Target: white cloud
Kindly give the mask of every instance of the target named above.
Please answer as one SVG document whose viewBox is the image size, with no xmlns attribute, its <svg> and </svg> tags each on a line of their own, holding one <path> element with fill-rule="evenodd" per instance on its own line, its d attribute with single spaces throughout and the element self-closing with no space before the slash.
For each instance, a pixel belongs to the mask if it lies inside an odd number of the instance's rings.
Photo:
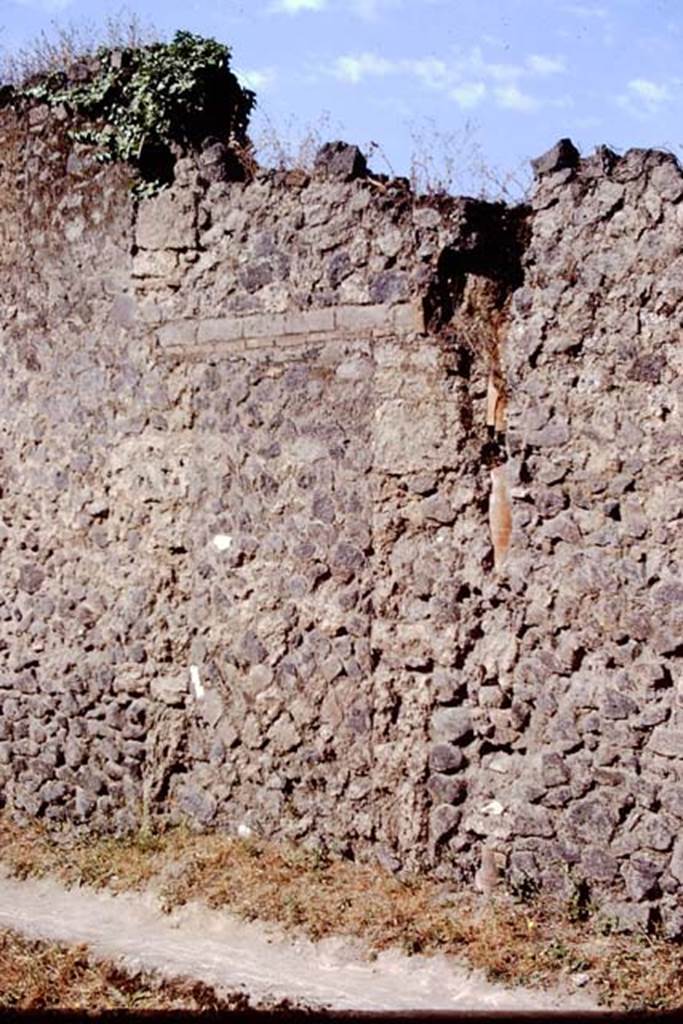
<svg viewBox="0 0 683 1024">
<path fill-rule="evenodd" d="M 351 12 L 366 20 L 376 20 L 382 8 L 389 6 L 397 6 L 402 0 L 348 0 L 348 4 Z"/>
<path fill-rule="evenodd" d="M 548 75 L 562 73 L 566 71 L 566 64 L 564 59 L 560 57 L 550 57 L 533 54 L 527 60 L 527 65 L 531 72 L 542 75 Z"/>
<path fill-rule="evenodd" d="M 627 82 L 627 92 L 616 97 L 617 104 L 632 114 L 638 117 L 646 117 L 658 112 L 662 106 L 673 98 L 668 84 L 660 84 L 647 79 L 638 78 Z"/>
<path fill-rule="evenodd" d="M 251 69 L 237 72 L 237 76 L 241 84 L 245 87 L 258 93 L 267 91 L 272 86 L 275 81 L 277 76 L 274 68 L 265 68 L 261 69 Z"/>
<path fill-rule="evenodd" d="M 284 13 L 295 14 L 304 11 L 320 11 L 326 9 L 328 0 L 278 0 L 272 5 L 271 10 Z"/>
<path fill-rule="evenodd" d="M 657 106 L 671 98 L 671 93 L 666 85 L 660 85 L 649 80 L 639 78 L 632 80 L 628 83 L 628 88 L 630 92 L 642 100 L 647 104 L 653 106 Z"/>
<path fill-rule="evenodd" d="M 498 81 L 506 82 L 513 81 L 518 78 L 523 74 L 523 68 L 517 65 L 509 64 L 482 62 L 477 61 L 473 66 L 473 70 L 479 70 L 488 77 Z"/>
<path fill-rule="evenodd" d="M 274 0 L 268 9 L 272 12 L 294 14 L 304 11 L 322 11 L 333 9 L 357 16 L 368 21 L 376 21 L 385 9 L 403 6 L 406 0 Z"/>
<path fill-rule="evenodd" d="M 576 126 L 582 129 L 591 129 L 603 126 L 604 124 L 604 119 L 595 115 L 586 115 L 588 116 L 576 118 L 575 122 Z"/>
<path fill-rule="evenodd" d="M 342 55 L 334 62 L 333 73 L 336 77 L 356 84 L 366 77 L 405 74 L 415 77 L 428 87 L 441 91 L 449 91 L 453 88 L 464 84 L 471 78 L 488 78 L 498 81 L 509 82 L 525 73 L 523 67 L 516 65 L 489 63 L 484 60 L 479 48 L 475 47 L 469 54 L 449 62 L 432 57 L 391 60 L 373 52 Z"/>
<path fill-rule="evenodd" d="M 479 104 L 484 98 L 487 92 L 487 88 L 485 84 L 481 82 L 467 82 L 452 89 L 449 94 L 452 99 L 463 109 L 471 109 Z"/>
<path fill-rule="evenodd" d="M 433 57 L 390 59 L 372 51 L 339 56 L 326 71 L 342 81 L 355 85 L 368 78 L 383 78 L 393 75 L 403 75 L 418 80 L 423 86 L 446 95 L 463 109 L 470 109 L 480 104 L 489 96 L 493 97 L 498 106 L 511 111 L 526 112 L 536 110 L 542 105 L 559 105 L 560 101 L 550 98 L 539 99 L 522 90 L 520 81 L 534 77 L 558 74 L 566 68 L 562 58 L 532 54 L 521 64 L 490 62 L 485 59 L 480 47 L 473 47 L 469 52 L 457 55 L 450 61 Z M 569 101 L 564 97 L 560 105 L 568 105 Z"/>
<path fill-rule="evenodd" d="M 413 74 L 429 87 L 439 90 L 447 88 L 451 81 L 452 73 L 447 64 L 439 59 L 430 57 L 421 59 L 400 62 L 403 68 Z"/>
<path fill-rule="evenodd" d="M 74 0 L 13 0 L 17 5 L 39 10 L 49 13 L 56 13 L 64 10 L 73 4 Z"/>
<path fill-rule="evenodd" d="M 516 64 L 489 62 L 485 60 L 480 47 L 475 46 L 468 55 L 459 61 L 459 68 L 464 73 L 468 72 L 481 75 L 499 81 L 511 81 L 524 74 L 524 68 Z"/>
<path fill-rule="evenodd" d="M 333 70 L 335 77 L 352 84 L 357 84 L 367 77 L 383 77 L 397 71 L 399 66 L 395 63 L 371 52 L 367 52 L 357 55 L 347 55 L 339 57 L 335 62 Z"/>
<path fill-rule="evenodd" d="M 608 14 L 606 8 L 593 5 L 577 4 L 567 4 L 562 8 L 565 12 L 580 18 L 587 18 L 606 19 Z"/>
<path fill-rule="evenodd" d="M 555 109 L 566 110 L 574 108 L 576 105 L 576 101 L 572 95 L 564 94 L 564 95 L 544 101 L 548 106 Z"/>
<path fill-rule="evenodd" d="M 507 85 L 498 87 L 494 90 L 496 99 L 499 106 L 503 108 L 520 112 L 529 112 L 538 108 L 540 102 L 535 98 L 522 92 L 516 84 L 512 83 Z"/>
</svg>

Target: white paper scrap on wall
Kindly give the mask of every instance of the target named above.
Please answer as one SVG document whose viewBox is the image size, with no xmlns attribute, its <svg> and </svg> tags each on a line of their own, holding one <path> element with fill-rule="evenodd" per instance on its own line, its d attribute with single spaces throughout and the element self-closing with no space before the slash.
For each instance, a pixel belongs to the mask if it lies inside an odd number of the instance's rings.
<svg viewBox="0 0 683 1024">
<path fill-rule="evenodd" d="M 499 801 L 494 799 L 482 806 L 481 809 L 482 813 L 499 816 L 504 813 L 505 808 Z"/>
<path fill-rule="evenodd" d="M 229 550 L 232 545 L 232 536 L 225 534 L 218 534 L 213 537 L 212 543 L 217 550 L 222 552 Z"/>
<path fill-rule="evenodd" d="M 204 696 L 205 691 L 200 678 L 199 668 L 195 665 L 190 665 L 190 677 L 191 687 L 194 693 L 195 699 L 200 699 Z"/>
</svg>

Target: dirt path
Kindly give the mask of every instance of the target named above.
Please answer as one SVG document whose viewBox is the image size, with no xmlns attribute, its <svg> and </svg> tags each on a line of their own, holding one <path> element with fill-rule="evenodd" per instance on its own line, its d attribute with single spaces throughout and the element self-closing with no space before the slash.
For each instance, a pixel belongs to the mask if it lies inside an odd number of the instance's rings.
<svg viewBox="0 0 683 1024">
<path fill-rule="evenodd" d="M 0 928 L 12 929 L 27 936 L 71 943 L 87 943 L 95 955 L 110 959 L 122 958 L 133 967 L 158 970 L 168 976 L 186 976 L 205 981 L 220 990 L 244 989 L 254 1001 L 287 998 L 297 1003 L 340 1010 L 501 1010 L 590 1009 L 596 1006 L 586 995 L 512 990 L 490 984 L 478 973 L 467 970 L 442 957 L 407 957 L 397 952 L 384 953 L 370 963 L 347 941 L 336 939 L 314 944 L 306 940 L 290 940 L 263 925 L 240 922 L 226 914 L 193 904 L 166 916 L 158 910 L 153 893 L 114 895 L 81 889 L 67 890 L 50 879 L 20 881 L 0 876 Z"/>
</svg>

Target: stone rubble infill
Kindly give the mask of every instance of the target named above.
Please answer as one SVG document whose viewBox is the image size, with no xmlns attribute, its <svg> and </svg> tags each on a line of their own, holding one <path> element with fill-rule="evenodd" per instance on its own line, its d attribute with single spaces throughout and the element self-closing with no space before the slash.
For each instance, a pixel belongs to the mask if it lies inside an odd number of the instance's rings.
<svg viewBox="0 0 683 1024">
<path fill-rule="evenodd" d="M 397 184 L 351 179 L 358 153 L 345 149 L 343 178 L 260 170 L 249 183 L 216 182 L 202 155 L 177 160 L 174 185 L 135 203 L 123 168 L 89 162 L 60 111 L 0 109 L 0 291 L 2 479 L 0 514 L 3 584 L 0 600 L 0 794 L 21 815 L 99 832 L 131 834 L 151 818 L 333 850 L 410 875 L 432 873 L 456 889 L 504 875 L 510 885 L 574 900 L 583 892 L 607 922 L 639 934 L 658 923 L 671 941 L 683 939 L 683 793 L 677 784 L 683 741 L 680 437 L 677 391 L 683 371 L 683 169 L 672 154 L 641 150 L 581 157 L 566 139 L 536 163 L 537 188 L 522 208 L 464 198 L 421 198 Z M 193 665 L 204 696 L 188 688 Z"/>
<path fill-rule="evenodd" d="M 369 963 L 347 940 L 333 939 L 316 944 L 303 939 L 289 940 L 262 924 L 241 922 L 225 913 L 194 904 L 163 916 L 152 893 L 115 895 L 81 889 L 67 890 L 50 879 L 19 881 L 0 877 L 0 928 L 10 929 L 32 938 L 87 945 L 96 957 L 120 960 L 134 969 L 157 970 L 167 977 L 187 977 L 203 981 L 222 991 L 245 990 L 255 1004 L 284 998 L 315 1008 L 362 1011 L 405 1010 L 585 1010 L 597 1008 L 586 995 L 510 989 L 488 983 L 479 972 L 469 971 L 444 957 L 407 957 L 395 951 L 386 951 Z"/>
</svg>

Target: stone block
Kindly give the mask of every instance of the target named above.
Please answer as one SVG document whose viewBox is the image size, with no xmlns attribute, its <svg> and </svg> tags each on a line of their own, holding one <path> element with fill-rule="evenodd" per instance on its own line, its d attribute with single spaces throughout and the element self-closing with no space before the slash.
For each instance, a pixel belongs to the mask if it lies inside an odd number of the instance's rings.
<svg viewBox="0 0 683 1024">
<path fill-rule="evenodd" d="M 375 409 L 375 469 L 393 473 L 410 473 L 442 466 L 447 457 L 446 451 L 451 423 L 446 410 L 435 401 L 398 398 L 378 402 Z"/>
<path fill-rule="evenodd" d="M 682 884 L 683 884 L 683 836 L 677 840 L 677 841 L 674 847 L 669 868 L 670 874 Z"/>
<path fill-rule="evenodd" d="M 661 163 L 651 172 L 651 183 L 657 193 L 670 202 L 677 203 L 683 196 L 683 176 L 676 160 L 671 154 L 662 153 L 656 155 L 661 158 Z"/>
<path fill-rule="evenodd" d="M 332 307 L 286 313 L 282 319 L 281 333 L 286 335 L 314 333 L 333 331 L 335 327 L 335 312 Z"/>
<path fill-rule="evenodd" d="M 551 838 L 555 832 L 552 817 L 548 810 L 533 804 L 527 804 L 519 807 L 514 816 L 513 830 L 522 837 L 534 837 Z"/>
<path fill-rule="evenodd" d="M 429 757 L 429 764 L 431 769 L 436 772 L 447 774 L 457 771 L 463 766 L 465 760 L 460 748 L 448 743 L 435 744 L 430 750 Z"/>
<path fill-rule="evenodd" d="M 328 178 L 346 182 L 365 177 L 368 173 L 366 159 L 358 147 L 341 141 L 327 142 L 320 148 L 315 157 L 314 167 L 317 172 L 323 174 Z"/>
<path fill-rule="evenodd" d="M 578 151 L 569 138 L 562 138 L 549 150 L 539 157 L 531 161 L 534 174 L 538 178 L 561 170 L 578 167 L 580 156 Z"/>
<path fill-rule="evenodd" d="M 181 790 L 178 799 L 178 805 L 181 810 L 190 817 L 195 819 L 201 824 L 206 825 L 214 818 L 217 810 L 217 802 L 215 798 L 210 792 L 188 783 Z"/>
<path fill-rule="evenodd" d="M 642 904 L 640 905 L 623 901 L 614 901 L 602 905 L 599 910 L 598 921 L 603 922 L 617 932 L 648 932 L 651 928 L 654 915 L 654 909 L 652 905 Z"/>
<path fill-rule="evenodd" d="M 283 754 L 293 750 L 301 744 L 301 737 L 293 722 L 288 714 L 282 714 L 271 727 L 268 732 L 268 738 L 273 749 L 279 754 Z"/>
<path fill-rule="evenodd" d="M 434 739 L 439 743 L 461 743 L 467 740 L 472 732 L 472 716 L 469 708 L 440 708 L 433 714 L 431 722 L 431 732 Z"/>
<path fill-rule="evenodd" d="M 645 856 L 641 852 L 631 856 L 629 860 L 622 868 L 622 874 L 624 878 L 628 895 L 635 901 L 639 901 L 653 897 L 658 893 L 658 880 L 663 872 L 663 865 L 659 862 Z"/>
<path fill-rule="evenodd" d="M 188 692 L 188 687 L 186 678 L 181 675 L 169 677 L 159 677 L 152 680 L 150 687 L 150 691 L 152 698 L 170 706 L 182 706 L 185 701 L 185 697 Z"/>
<path fill-rule="evenodd" d="M 647 749 L 662 756 L 670 758 L 681 758 L 683 755 L 683 729 L 672 728 L 666 725 L 661 725 L 654 729 L 649 742 L 647 745 Z"/>
<path fill-rule="evenodd" d="M 683 938 L 683 906 L 676 903 L 666 903 L 660 907 L 662 930 L 665 937 L 671 941 L 675 941 L 680 942 Z"/>
<path fill-rule="evenodd" d="M 448 839 L 456 830 L 462 817 L 462 813 L 460 809 L 446 803 L 433 807 L 430 813 L 430 821 L 429 830 L 430 842 L 435 845 Z"/>
<path fill-rule="evenodd" d="M 248 316 L 244 318 L 242 330 L 244 338 L 248 339 L 259 338 L 266 338 L 276 340 L 285 334 L 285 326 L 286 316 L 283 314 L 271 314 L 265 313 Z"/>
<path fill-rule="evenodd" d="M 456 671 L 439 668 L 435 668 L 432 678 L 432 686 L 435 699 L 442 704 L 447 704 L 454 703 L 460 699 L 463 694 L 465 686 L 465 681 L 460 673 Z"/>
<path fill-rule="evenodd" d="M 178 258 L 177 253 L 170 251 L 149 251 L 139 250 L 133 258 L 133 278 L 166 278 L 170 280 L 175 280 L 178 266 Z"/>
<path fill-rule="evenodd" d="M 442 216 L 438 210 L 431 206 L 423 206 L 413 210 L 412 220 L 415 227 L 422 230 L 426 230 L 438 228 L 441 224 Z"/>
<path fill-rule="evenodd" d="M 570 432 L 568 423 L 560 417 L 556 417 L 543 427 L 539 429 L 529 430 L 525 439 L 527 444 L 536 447 L 555 447 L 565 445 L 570 439 Z"/>
<path fill-rule="evenodd" d="M 204 721 L 212 728 L 216 726 L 222 716 L 224 708 L 221 696 L 216 689 L 207 689 L 202 697 L 197 703 L 199 713 Z"/>
<path fill-rule="evenodd" d="M 197 248 L 197 213 L 194 195 L 190 190 L 182 191 L 167 190 L 152 198 L 143 201 L 138 208 L 135 237 L 137 246 L 142 249 L 153 250 L 175 249 L 180 250 Z"/>
<path fill-rule="evenodd" d="M 91 793 L 77 786 L 75 793 L 75 811 L 77 818 L 84 819 L 91 817 L 95 810 L 97 805 L 96 797 Z"/>
<path fill-rule="evenodd" d="M 199 321 L 197 328 L 197 340 L 199 344 L 224 343 L 234 342 L 242 338 L 246 321 L 245 318 L 226 317 L 224 318 L 212 318 Z"/>
<path fill-rule="evenodd" d="M 335 325 L 338 330 L 353 332 L 361 332 L 381 328 L 387 328 L 387 333 L 390 333 L 393 322 L 391 309 L 383 304 L 378 305 L 340 306 L 334 310 Z"/>
<path fill-rule="evenodd" d="M 40 566 L 28 563 L 21 566 L 19 577 L 19 588 L 32 596 L 39 591 L 45 579 L 45 572 Z"/>
<path fill-rule="evenodd" d="M 618 808 L 614 802 L 600 796 L 590 796 L 576 801 L 567 812 L 567 822 L 570 832 L 579 839 L 590 842 L 598 835 L 603 842 L 607 842 L 612 838 L 619 819 Z"/>
<path fill-rule="evenodd" d="M 170 322 L 162 325 L 157 332 L 157 339 L 160 345 L 165 348 L 190 346 L 196 343 L 197 339 L 197 323 L 193 320 L 188 319 Z"/>
<path fill-rule="evenodd" d="M 588 847 L 582 852 L 581 861 L 581 870 L 589 882 L 603 882 L 608 883 L 612 881 L 616 875 L 618 868 L 618 860 L 604 848 L 600 847 Z"/>
<path fill-rule="evenodd" d="M 135 324 L 137 312 L 137 308 L 135 300 L 132 296 L 125 294 L 118 294 L 113 300 L 110 314 L 112 322 L 126 328 L 131 327 Z"/>
<path fill-rule="evenodd" d="M 554 752 L 542 753 L 541 760 L 541 775 L 544 785 L 548 787 L 560 786 L 569 781 L 570 773 L 564 759 L 558 754 Z"/>
<path fill-rule="evenodd" d="M 372 301 L 379 304 L 394 305 L 408 299 L 409 295 L 409 282 L 407 274 L 401 271 L 387 270 L 381 272 L 372 278 L 369 289 L 369 296 Z"/>
<path fill-rule="evenodd" d="M 461 802 L 465 797 L 467 790 L 467 784 L 465 779 L 461 776 L 455 777 L 447 774 L 435 773 L 429 779 L 427 785 L 427 789 L 436 804 L 453 804 Z"/>
<path fill-rule="evenodd" d="M 413 333 L 424 334 L 426 331 L 424 307 L 421 300 L 415 302 L 398 305 L 393 308 L 392 317 L 393 326 L 398 333 L 404 332 Z"/>
</svg>

